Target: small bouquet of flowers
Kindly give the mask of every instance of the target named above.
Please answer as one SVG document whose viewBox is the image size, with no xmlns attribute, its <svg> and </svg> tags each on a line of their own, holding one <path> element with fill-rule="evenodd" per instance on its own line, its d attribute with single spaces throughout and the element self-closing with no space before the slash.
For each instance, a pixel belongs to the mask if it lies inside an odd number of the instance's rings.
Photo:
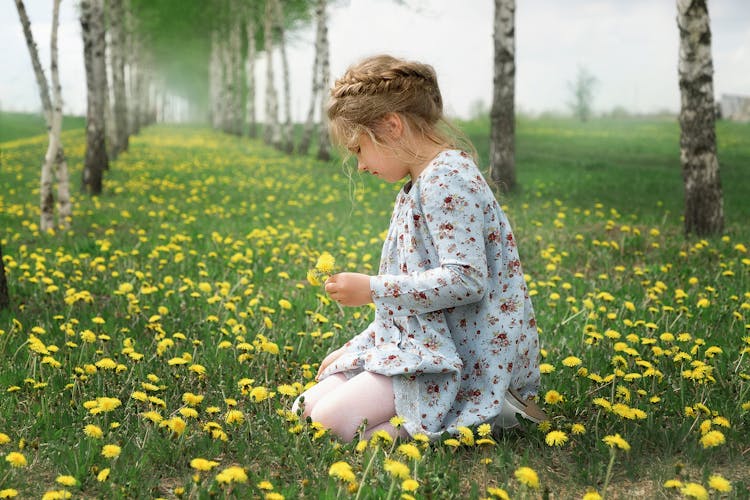
<svg viewBox="0 0 750 500">
<path fill-rule="evenodd" d="M 307 281 L 314 286 L 321 286 L 330 276 L 333 273 L 335 265 L 335 258 L 328 252 L 324 251 L 318 258 L 314 268 L 310 269 L 307 274 Z"/>
</svg>

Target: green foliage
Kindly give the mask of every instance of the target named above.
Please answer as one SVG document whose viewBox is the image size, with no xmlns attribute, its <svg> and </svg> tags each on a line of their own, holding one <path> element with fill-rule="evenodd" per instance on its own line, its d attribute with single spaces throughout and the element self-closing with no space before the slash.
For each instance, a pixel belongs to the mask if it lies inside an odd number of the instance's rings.
<svg viewBox="0 0 750 500">
<path fill-rule="evenodd" d="M 296 394 L 312 380 L 318 361 L 366 325 L 373 312 L 369 308 L 341 309 L 305 278 L 323 250 L 332 253 L 338 268 L 373 272 L 397 187 L 347 174 L 337 165 L 322 164 L 305 157 L 286 157 L 260 144 L 196 128 L 149 127 L 112 165 L 102 197 L 76 197 L 72 229 L 60 234 L 38 233 L 38 160 L 45 146 L 43 137 L 2 143 L 0 231 L 14 309 L 0 316 L 0 489 L 15 488 L 23 498 L 63 488 L 55 479 L 70 474 L 77 484 L 66 487 L 74 496 L 114 498 L 188 496 L 193 498 L 286 496 L 383 498 L 411 491 L 416 498 L 481 498 L 507 491 L 513 498 L 579 498 L 590 488 L 624 499 L 637 488 L 646 497 L 677 497 L 681 489 L 722 487 L 716 473 L 733 482 L 727 498 L 747 497 L 750 403 L 750 283 L 748 279 L 750 232 L 737 213 L 748 213 L 741 186 L 728 186 L 728 235 L 714 240 L 684 240 L 679 219 L 680 181 L 671 181 L 669 151 L 676 155 L 672 123 L 644 122 L 586 124 L 525 120 L 519 123 L 518 172 L 524 191 L 502 201 L 514 225 L 539 322 L 544 353 L 541 401 L 552 421 L 481 441 L 479 430 L 429 445 L 414 440 L 410 449 L 385 441 L 345 444 L 287 412 Z M 719 128 L 719 144 L 729 170 L 747 170 L 750 161 L 744 126 L 725 124 Z M 81 170 L 84 135 L 81 129 L 64 135 L 73 177 Z M 486 142 L 488 127 L 476 121 L 464 127 L 480 147 Z M 385 459 L 401 461 L 416 484 L 394 477 L 399 468 Z M 666 183 L 659 189 L 638 178 L 643 171 Z M 677 490 L 665 488 L 666 480 L 680 480 Z"/>
</svg>

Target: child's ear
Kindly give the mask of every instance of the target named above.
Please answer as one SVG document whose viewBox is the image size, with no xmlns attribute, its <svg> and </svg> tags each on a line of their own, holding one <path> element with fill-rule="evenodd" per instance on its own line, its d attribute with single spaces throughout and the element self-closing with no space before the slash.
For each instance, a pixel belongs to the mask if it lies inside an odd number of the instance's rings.
<svg viewBox="0 0 750 500">
<path fill-rule="evenodd" d="M 401 116 L 396 113 L 388 113 L 383 117 L 385 129 L 388 135 L 393 139 L 397 139 L 401 137 L 403 133 L 404 128 Z"/>
</svg>

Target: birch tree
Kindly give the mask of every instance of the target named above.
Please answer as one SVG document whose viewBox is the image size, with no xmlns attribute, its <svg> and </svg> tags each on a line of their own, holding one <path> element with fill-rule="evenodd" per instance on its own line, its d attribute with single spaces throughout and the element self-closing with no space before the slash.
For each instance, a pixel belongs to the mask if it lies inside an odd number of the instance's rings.
<svg viewBox="0 0 750 500">
<path fill-rule="evenodd" d="M 281 62 L 283 88 L 284 110 L 284 122 L 281 128 L 281 148 L 288 153 L 292 153 L 294 148 L 292 128 L 290 80 L 289 66 L 286 48 L 284 21 L 284 11 L 282 7 L 282 0 L 268 0 L 273 2 L 274 6 L 274 13 Z"/>
<path fill-rule="evenodd" d="M 108 157 L 106 148 L 105 111 L 106 77 L 105 40 L 103 0 L 81 0 L 80 6 L 81 12 L 80 16 L 84 49 L 84 59 L 86 71 L 87 95 L 87 109 L 86 124 L 87 138 L 85 158 L 82 177 L 82 189 L 90 194 L 97 195 L 102 192 L 103 173 L 108 167 Z"/>
<path fill-rule="evenodd" d="M 68 227 L 72 214 L 69 190 L 69 176 L 61 138 L 62 120 L 62 99 L 59 78 L 57 38 L 60 0 L 53 1 L 53 14 L 50 41 L 50 74 L 52 82 L 52 97 L 50 97 L 49 85 L 40 62 L 36 43 L 33 38 L 29 19 L 23 1 L 16 0 L 16 4 L 37 82 L 48 131 L 48 145 L 41 171 L 40 186 L 40 230 L 46 231 L 55 227 L 54 218 L 53 171 L 58 183 L 58 225 L 62 228 Z"/>
<path fill-rule="evenodd" d="M 680 156 L 685 190 L 685 232 L 702 236 L 716 234 L 722 231 L 724 222 L 723 211 L 723 197 L 720 179 L 716 145 L 713 79 L 713 66 L 711 50 L 711 34 L 707 0 L 677 0 L 677 21 L 680 37 L 679 62 L 678 69 L 681 98 L 680 125 L 681 131 L 680 142 L 681 152 Z"/>
<path fill-rule="evenodd" d="M 112 131 L 113 143 L 110 149 L 115 157 L 128 149 L 129 142 L 128 129 L 128 116 L 125 85 L 125 53 L 126 47 L 125 12 L 123 5 L 123 0 L 108 0 L 110 13 L 109 22 L 110 46 L 110 61 L 112 80 L 112 110 L 113 118 L 112 123 L 114 130 Z"/>
<path fill-rule="evenodd" d="M 5 271 L 2 248 L 2 244 L 0 241 L 0 311 L 10 308 L 10 299 L 8 286 Z"/>
<path fill-rule="evenodd" d="M 265 107 L 266 123 L 264 137 L 265 142 L 278 148 L 281 142 L 281 136 L 278 118 L 278 99 L 275 84 L 273 57 L 274 45 L 273 41 L 274 11 L 272 4 L 273 0 L 266 0 L 264 20 L 264 47 L 266 54 L 266 98 Z"/>
<path fill-rule="evenodd" d="M 319 99 L 323 93 L 322 84 L 321 58 L 323 49 L 323 43 L 325 24 L 325 0 L 317 0 L 315 10 L 316 30 L 315 47 L 315 51 L 312 74 L 312 87 L 310 103 L 306 119 L 297 151 L 301 154 L 307 154 L 311 142 L 314 129 L 314 119 L 316 110 L 320 109 Z"/>
<path fill-rule="evenodd" d="M 331 159 L 330 148 L 330 139 L 328 129 L 328 122 L 327 109 L 328 103 L 327 94 L 330 84 L 330 73 L 329 50 L 326 10 L 326 0 L 318 0 L 320 4 L 316 13 L 321 32 L 320 39 L 320 82 L 322 95 L 320 101 L 320 124 L 318 136 L 318 149 L 317 158 L 323 161 L 328 161 Z"/>
<path fill-rule="evenodd" d="M 495 0 L 494 29 L 494 62 L 493 101 L 490 115 L 491 119 L 490 146 L 490 178 L 495 187 L 505 193 L 516 189 L 515 156 L 515 112 L 514 108 L 515 90 L 515 0 Z"/>
<path fill-rule="evenodd" d="M 254 9 L 255 3 L 252 3 L 250 8 L 247 12 L 246 19 L 247 49 L 247 54 L 245 66 L 246 70 L 246 99 L 245 120 L 247 127 L 248 136 L 253 138 L 257 137 L 257 124 L 255 102 L 256 89 L 255 68 L 255 60 L 257 56 L 256 35 L 257 26 Z"/>
</svg>

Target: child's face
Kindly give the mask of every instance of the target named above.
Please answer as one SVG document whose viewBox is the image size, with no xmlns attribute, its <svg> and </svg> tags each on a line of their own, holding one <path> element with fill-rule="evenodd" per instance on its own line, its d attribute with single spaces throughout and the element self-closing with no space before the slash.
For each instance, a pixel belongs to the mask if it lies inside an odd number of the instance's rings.
<svg viewBox="0 0 750 500">
<path fill-rule="evenodd" d="M 405 178 L 410 172 L 409 166 L 397 158 L 394 151 L 389 148 L 378 147 L 366 133 L 360 136 L 358 147 L 353 151 L 357 157 L 359 171 L 368 172 L 390 183 L 397 182 Z"/>
</svg>

